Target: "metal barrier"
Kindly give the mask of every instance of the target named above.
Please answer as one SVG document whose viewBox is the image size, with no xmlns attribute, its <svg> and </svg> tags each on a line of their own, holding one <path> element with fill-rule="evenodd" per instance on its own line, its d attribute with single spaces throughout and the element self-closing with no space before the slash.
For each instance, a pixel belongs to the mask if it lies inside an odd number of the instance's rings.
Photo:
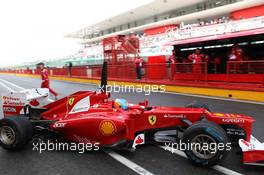
<svg viewBox="0 0 264 175">
<path fill-rule="evenodd" d="M 227 64 L 227 82 L 232 82 L 251 83 L 262 83 L 264 86 L 264 62 L 263 60 L 260 60 L 256 61 L 229 61 Z"/>
<path fill-rule="evenodd" d="M 230 74 L 264 74 L 264 61 L 260 60 L 258 61 L 229 61 L 227 65 L 227 73 Z"/>
<path fill-rule="evenodd" d="M 258 84 L 263 87 L 264 85 L 264 60 L 262 61 L 243 61 L 239 62 L 237 61 L 227 62 L 226 73 L 224 74 L 208 74 L 208 65 L 206 62 L 193 64 L 194 63 L 179 63 L 171 64 L 167 63 L 161 64 L 144 64 L 141 69 L 142 77 L 141 81 L 166 84 L 166 83 L 171 84 L 179 83 L 183 84 L 200 84 L 198 85 L 204 84 L 221 83 L 226 85 L 236 83 Z M 81 78 L 100 79 L 101 75 L 101 65 L 97 65 L 93 66 L 82 66 L 67 68 L 69 67 L 59 68 L 50 68 L 49 71 L 50 75 L 54 76 L 75 77 Z M 122 65 L 108 65 L 108 78 L 111 80 L 132 81 L 136 81 L 137 77 L 137 73 L 136 68 L 134 64 L 126 64 Z M 18 70 L 7 69 L 3 70 L 0 70 L 0 72 L 12 73 L 25 74 L 33 74 L 37 75 L 41 72 L 38 70 Z"/>
<path fill-rule="evenodd" d="M 171 75 L 173 81 L 190 81 L 207 82 L 207 74 L 208 70 L 206 61 L 201 63 L 180 63 L 172 64 L 170 65 Z"/>
</svg>

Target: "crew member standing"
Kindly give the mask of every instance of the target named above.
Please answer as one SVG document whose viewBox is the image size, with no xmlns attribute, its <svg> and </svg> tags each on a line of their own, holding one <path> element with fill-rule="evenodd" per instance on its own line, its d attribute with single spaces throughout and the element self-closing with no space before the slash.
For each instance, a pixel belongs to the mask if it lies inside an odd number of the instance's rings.
<svg viewBox="0 0 264 175">
<path fill-rule="evenodd" d="M 228 65 L 229 71 L 235 73 L 240 72 L 240 74 L 243 70 L 243 51 L 239 46 L 238 44 L 234 44 L 234 45 L 231 50 L 231 53 L 229 55 L 229 61 Z"/>
<path fill-rule="evenodd" d="M 69 62 L 68 65 L 68 76 L 70 76 L 71 78 L 72 74 L 72 69 L 73 65 L 72 62 Z"/>
<path fill-rule="evenodd" d="M 237 61 L 238 60 L 237 57 L 236 51 L 233 47 L 230 54 L 229 55 L 229 59 L 228 57 L 229 61 Z"/>
<path fill-rule="evenodd" d="M 142 76 L 142 71 L 141 70 L 143 66 L 143 61 L 138 55 L 135 60 L 136 72 L 137 76 L 137 80 L 141 80 Z"/>
<path fill-rule="evenodd" d="M 234 50 L 234 54 L 236 55 L 236 61 L 240 61 L 239 62 L 243 61 L 244 53 L 244 52 L 242 48 L 240 48 L 239 44 L 234 44 L 233 48 L 231 49 Z"/>
<path fill-rule="evenodd" d="M 175 72 L 176 74 L 176 64 L 177 60 L 175 55 L 175 51 L 173 50 L 172 49 L 172 54 L 169 58 L 168 60 L 170 64 L 171 74 L 171 79 L 175 78 L 174 77 Z"/>
<path fill-rule="evenodd" d="M 204 60 L 203 61 L 204 57 L 204 54 L 201 53 L 199 49 L 197 49 L 194 54 L 189 55 L 188 59 L 193 63 L 193 73 L 197 74 L 201 74 L 202 70 L 202 64 L 201 64 Z"/>
<path fill-rule="evenodd" d="M 50 88 L 49 80 L 48 71 L 46 67 L 45 69 L 45 64 L 41 62 L 42 63 L 38 63 L 37 65 L 37 69 L 38 67 L 41 71 L 41 80 L 42 78 L 41 88 L 48 88 L 50 92 L 51 93 L 55 96 L 55 100 L 57 100 L 58 93 L 54 91 L 54 90 Z"/>
</svg>

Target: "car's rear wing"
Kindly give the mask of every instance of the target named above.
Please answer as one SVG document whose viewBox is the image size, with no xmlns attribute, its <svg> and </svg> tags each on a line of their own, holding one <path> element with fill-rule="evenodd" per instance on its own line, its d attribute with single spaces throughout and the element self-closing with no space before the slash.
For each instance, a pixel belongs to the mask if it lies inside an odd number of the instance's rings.
<svg viewBox="0 0 264 175">
<path fill-rule="evenodd" d="M 28 105 L 32 107 L 33 108 L 39 108 L 51 102 L 51 100 L 49 98 L 49 90 L 45 88 L 38 88 L 36 89 L 29 89 L 17 92 L 8 92 L 7 94 L 3 94 L 2 97 L 2 101 L 3 117 L 15 115 L 24 114 L 24 107 Z"/>
</svg>

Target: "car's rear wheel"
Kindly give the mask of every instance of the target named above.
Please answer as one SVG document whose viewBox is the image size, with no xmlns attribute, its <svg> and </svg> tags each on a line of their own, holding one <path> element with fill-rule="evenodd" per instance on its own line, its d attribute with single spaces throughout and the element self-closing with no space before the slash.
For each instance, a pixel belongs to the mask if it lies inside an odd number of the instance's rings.
<svg viewBox="0 0 264 175">
<path fill-rule="evenodd" d="M 18 150 L 22 148 L 31 140 L 33 133 L 33 128 L 30 122 L 26 117 L 20 116 L 11 116 L 13 117 L 8 117 L 1 120 L 0 121 L 0 145 L 4 148 L 8 150 L 12 150 L 13 151 Z"/>
<path fill-rule="evenodd" d="M 225 158 L 228 152 L 231 148 L 231 145 L 225 132 L 221 127 L 216 124 L 212 122 L 206 121 L 199 121 L 194 124 L 185 130 L 183 137 L 183 141 L 187 146 L 187 150 L 186 148 L 185 153 L 190 160 L 194 163 L 198 165 L 207 166 L 212 166 L 219 163 L 219 162 Z"/>
</svg>

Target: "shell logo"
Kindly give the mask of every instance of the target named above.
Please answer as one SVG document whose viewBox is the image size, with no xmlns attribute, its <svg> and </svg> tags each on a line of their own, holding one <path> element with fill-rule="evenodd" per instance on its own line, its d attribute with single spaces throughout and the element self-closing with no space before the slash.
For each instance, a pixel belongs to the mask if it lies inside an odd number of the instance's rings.
<svg viewBox="0 0 264 175">
<path fill-rule="evenodd" d="M 103 135 L 108 136 L 114 135 L 116 132 L 117 131 L 116 126 L 114 122 L 110 120 L 105 120 L 101 122 L 99 126 L 100 131 Z"/>
</svg>

